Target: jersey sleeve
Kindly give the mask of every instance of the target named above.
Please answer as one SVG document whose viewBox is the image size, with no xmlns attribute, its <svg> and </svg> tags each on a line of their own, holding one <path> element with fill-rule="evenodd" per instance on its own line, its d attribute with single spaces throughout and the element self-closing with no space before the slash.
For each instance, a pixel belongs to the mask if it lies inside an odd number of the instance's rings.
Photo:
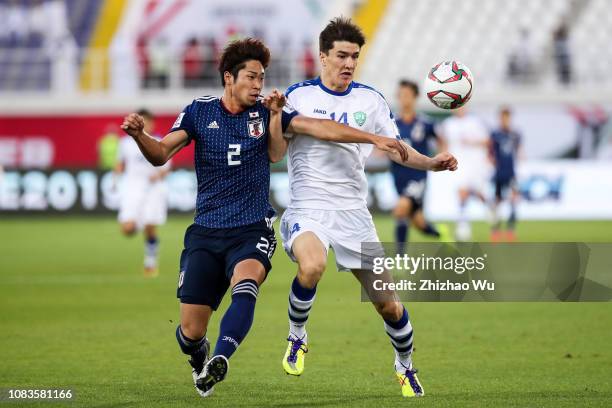
<svg viewBox="0 0 612 408">
<path fill-rule="evenodd" d="M 378 108 L 376 112 L 375 125 L 375 134 L 386 137 L 400 139 L 399 129 L 398 128 L 391 110 L 384 98 L 379 97 Z"/>
<path fill-rule="evenodd" d="M 171 129 L 170 128 L 170 133 L 175 131 L 182 130 L 186 132 L 188 136 L 188 140 L 187 145 L 196 137 L 196 131 L 194 113 L 194 104 L 192 104 L 187 106 L 178 116 Z"/>
<path fill-rule="evenodd" d="M 282 113 L 282 129 L 285 133 L 292 119 L 299 114 L 297 111 L 294 107 L 291 100 L 291 96 L 288 96 L 284 107 Z"/>
</svg>

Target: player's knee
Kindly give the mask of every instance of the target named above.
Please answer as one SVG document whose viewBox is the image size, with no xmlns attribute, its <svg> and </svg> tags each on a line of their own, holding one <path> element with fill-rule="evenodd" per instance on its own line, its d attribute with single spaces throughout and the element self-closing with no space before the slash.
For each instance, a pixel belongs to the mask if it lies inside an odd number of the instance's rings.
<svg viewBox="0 0 612 408">
<path fill-rule="evenodd" d="M 319 282 L 326 267 L 326 260 L 322 259 L 309 259 L 299 263 L 298 278 L 301 285 L 308 288 L 312 288 Z"/>
<path fill-rule="evenodd" d="M 191 320 L 181 321 L 181 330 L 185 336 L 191 339 L 199 339 L 203 337 L 205 333 L 204 323 L 196 321 Z"/>
<path fill-rule="evenodd" d="M 134 223 L 128 222 L 129 223 L 125 223 L 121 224 L 121 231 L 124 235 L 129 236 L 134 235 L 136 232 L 136 226 Z"/>
<path fill-rule="evenodd" d="M 400 302 L 376 302 L 374 305 L 378 313 L 386 320 L 396 321 L 400 319 L 403 313 L 403 308 Z"/>
</svg>

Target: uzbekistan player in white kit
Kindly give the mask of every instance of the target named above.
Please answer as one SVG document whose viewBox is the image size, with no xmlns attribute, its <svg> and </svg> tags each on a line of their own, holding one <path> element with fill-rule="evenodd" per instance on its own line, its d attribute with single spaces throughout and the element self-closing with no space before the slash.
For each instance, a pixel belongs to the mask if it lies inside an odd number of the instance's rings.
<svg viewBox="0 0 612 408">
<path fill-rule="evenodd" d="M 123 174 L 120 195 L 120 205 L 118 217 L 122 233 L 127 236 L 132 236 L 143 228 L 145 239 L 144 274 L 148 277 L 155 277 L 158 273 L 158 263 L 159 241 L 157 234 L 157 226 L 164 224 L 167 218 L 167 190 L 164 180 L 170 169 L 170 161 L 160 167 L 155 167 L 147 161 L 132 137 L 123 137 L 120 142 L 118 156 L 118 162 L 115 172 Z M 149 134 L 154 134 L 154 117 L 148 110 L 142 109 L 137 113 L 143 117 L 145 125 L 145 131 Z"/>
<path fill-rule="evenodd" d="M 456 175 L 459 181 L 458 195 L 460 211 L 454 237 L 459 241 L 469 241 L 471 237 L 471 228 L 466 209 L 469 198 L 475 197 L 486 204 L 486 199 L 484 193 L 486 187 L 490 181 L 492 173 L 492 167 L 489 160 L 489 133 L 485 125 L 477 116 L 467 113 L 465 106 L 453 111 L 453 116 L 443 121 L 440 127 L 441 135 L 446 141 L 449 148 L 463 165 Z"/>
<path fill-rule="evenodd" d="M 314 301 L 317 285 L 326 267 L 328 249 L 330 245 L 335 252 L 338 270 L 352 271 L 358 279 L 372 272 L 362 270 L 362 242 L 380 242 L 366 203 L 368 187 L 363 165 L 372 150 L 371 144 L 341 144 L 318 140 L 302 134 L 292 135 L 291 122 L 287 128 L 288 164 L 290 183 L 290 203 L 281 220 L 281 234 L 286 252 L 298 265 L 297 275 L 292 284 L 289 296 L 289 343 L 281 365 L 289 375 L 300 375 L 304 369 L 304 354 L 308 351 L 305 324 Z M 370 87 L 352 81 L 360 50 L 365 41 L 362 31 L 348 20 L 337 17 L 319 34 L 321 77 L 294 85 L 288 89 L 286 111 L 295 111 L 306 117 L 331 119 L 354 128 L 393 138 L 399 138 L 399 133 L 389 107 L 382 95 Z M 412 328 L 405 307 L 393 296 L 393 300 L 373 301 L 375 307 L 384 320 L 384 326 L 395 350 L 395 370 L 405 396 L 419 396 L 424 394 L 412 364 Z M 450 153 L 442 153 L 433 158 L 424 156 L 408 146 L 409 158 L 404 161 L 396 155 L 389 154 L 393 160 L 407 166 L 425 170 L 455 170 L 458 163 Z"/>
</svg>

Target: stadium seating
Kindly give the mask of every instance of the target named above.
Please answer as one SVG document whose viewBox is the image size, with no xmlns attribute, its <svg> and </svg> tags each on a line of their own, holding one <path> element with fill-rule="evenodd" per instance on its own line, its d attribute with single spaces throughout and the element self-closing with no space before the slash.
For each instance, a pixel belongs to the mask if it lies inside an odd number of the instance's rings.
<svg viewBox="0 0 612 408">
<path fill-rule="evenodd" d="M 377 33 L 370 41 L 365 64 L 361 68 L 360 79 L 367 83 L 376 84 L 383 93 L 393 92 L 398 77 L 422 79 L 430 67 L 440 61 L 452 58 L 464 62 L 472 69 L 481 91 L 498 89 L 507 79 L 508 64 L 510 53 L 517 45 L 522 30 L 529 30 L 529 47 L 532 51 L 535 79 L 528 85 L 547 89 L 559 87 L 554 74 L 553 33 L 563 22 L 568 25 L 573 85 L 582 86 L 592 85 L 595 80 L 610 83 L 610 76 L 603 73 L 603 68 L 612 58 L 612 50 L 609 46 L 612 25 L 608 15 L 609 2 L 605 0 L 586 0 L 568 1 L 546 0 L 520 1 L 490 0 L 465 0 L 461 2 L 418 0 L 393 0 L 379 25 Z"/>
</svg>

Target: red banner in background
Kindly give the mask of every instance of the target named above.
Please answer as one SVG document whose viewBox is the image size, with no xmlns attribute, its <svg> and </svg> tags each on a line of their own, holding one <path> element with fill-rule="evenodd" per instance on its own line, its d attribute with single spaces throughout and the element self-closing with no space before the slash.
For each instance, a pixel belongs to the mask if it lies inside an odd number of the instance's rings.
<svg viewBox="0 0 612 408">
<path fill-rule="evenodd" d="M 100 161 L 99 141 L 107 134 L 114 133 L 121 137 L 126 136 L 119 127 L 123 120 L 123 116 L 117 115 L 90 115 L 86 116 L 68 115 L 61 116 L 32 116 L 0 117 L 0 165 L 9 168 L 97 168 Z M 190 144 L 173 158 L 173 165 L 181 167 L 193 167 L 193 144 Z M 155 118 L 155 133 L 165 135 L 175 121 L 176 116 L 160 115 Z"/>
</svg>

